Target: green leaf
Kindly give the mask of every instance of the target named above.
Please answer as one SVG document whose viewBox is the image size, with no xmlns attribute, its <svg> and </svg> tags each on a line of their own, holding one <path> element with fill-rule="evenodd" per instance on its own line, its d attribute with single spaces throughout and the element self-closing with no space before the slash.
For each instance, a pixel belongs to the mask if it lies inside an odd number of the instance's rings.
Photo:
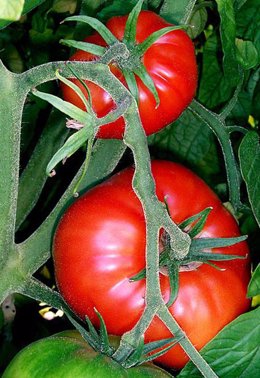
<svg viewBox="0 0 260 378">
<path fill-rule="evenodd" d="M 237 10 L 241 8 L 246 2 L 248 0 L 234 0 L 234 9 Z"/>
<path fill-rule="evenodd" d="M 256 132 L 252 131 L 247 134 L 243 139 L 240 146 L 239 151 L 239 157 L 241 170 L 243 178 L 246 184 L 248 195 L 252 210 L 259 225 L 260 225 L 260 177 L 259 173 L 260 169 L 260 154 L 259 137 Z"/>
<path fill-rule="evenodd" d="M 114 1 L 109 1 L 108 4 L 103 7 L 101 11 L 97 13 L 98 18 L 105 22 L 109 19 L 114 16 L 125 15 L 130 13 L 133 8 L 136 4 L 136 0 L 130 0 L 126 1 L 118 0 L 112 0 Z"/>
<path fill-rule="evenodd" d="M 215 139 L 213 134 L 206 125 L 205 125 L 187 109 L 176 122 L 165 128 L 161 131 L 149 137 L 149 144 L 151 145 L 165 157 L 173 155 L 174 159 L 185 163 L 191 166 L 200 174 L 205 177 L 212 174 L 215 175 L 219 172 L 220 168 Z"/>
<path fill-rule="evenodd" d="M 242 315 L 228 325 L 209 343 L 201 350 L 201 354 L 220 378 L 254 378 L 259 376 L 260 372 L 260 320 L 260 308 Z M 188 363 L 177 377 L 180 378 L 200 378 L 203 376 L 192 363 Z"/>
<path fill-rule="evenodd" d="M 250 281 L 248 288 L 247 297 L 252 297 L 256 296 L 260 294 L 260 264 L 258 264 L 258 265 L 253 273 L 253 274 Z"/>
<path fill-rule="evenodd" d="M 236 40 L 237 54 L 237 59 L 238 61 L 245 70 L 248 70 L 255 67 L 258 64 L 259 60 L 258 52 L 256 48 L 253 43 L 253 42 L 249 41 L 245 41 L 237 38 Z"/>
<path fill-rule="evenodd" d="M 63 13 L 68 12 L 71 14 L 73 14 L 76 10 L 77 4 L 77 0 L 55 0 L 52 7 L 52 10 L 58 13 Z"/>
<path fill-rule="evenodd" d="M 193 8 L 196 2 L 196 0 L 165 0 L 160 10 L 160 15 L 168 21 L 172 23 L 179 24 L 186 24 L 190 17 L 192 13 Z"/>
<path fill-rule="evenodd" d="M 188 26 L 187 32 L 192 40 L 193 39 L 194 39 L 204 30 L 208 17 L 207 11 L 205 7 L 204 7 L 196 9 L 195 7 L 188 22 L 189 28 Z"/>
<path fill-rule="evenodd" d="M 254 45 L 258 52 L 258 56 L 260 56 L 260 27 L 259 29 L 260 21 L 260 5 L 259 0 L 247 0 L 245 4 L 240 8 L 236 16 L 237 32 L 237 37 L 242 38 L 240 39 L 252 41 Z"/>
<path fill-rule="evenodd" d="M 199 101 L 203 103 L 208 108 L 212 109 L 228 100 L 231 96 L 232 92 L 232 87 L 230 86 L 229 79 L 223 74 L 223 70 L 219 60 L 220 42 L 216 33 L 217 32 L 213 32 L 207 40 L 203 50 L 203 61 L 202 74 L 198 93 L 198 97 Z"/>
<path fill-rule="evenodd" d="M 239 69 L 236 56 L 236 45 L 235 47 L 236 28 L 235 17 L 233 5 L 233 0 L 216 0 L 221 20 L 220 31 L 221 34 L 222 48 L 224 55 L 223 60 L 223 64 L 224 74 L 229 83 L 231 87 L 237 85 L 239 78 Z"/>
<path fill-rule="evenodd" d="M 19 19 L 21 15 L 27 14 L 29 12 L 33 9 L 35 8 L 45 1 L 46 0 L 25 0 L 25 2 L 22 0 L 13 1 L 7 0 L 0 0 L 0 8 L 2 11 L 2 3 L 4 4 L 8 4 L 9 6 L 15 2 L 20 3 L 24 3 L 24 5 L 22 11 L 22 12 L 18 18 Z M 0 29 L 4 28 L 10 24 L 10 21 L 1 20 L 0 22 Z M 1 16 L 0 18 L 1 19 Z"/>
<path fill-rule="evenodd" d="M 24 0 L 11 0 L 13 1 L 7 0 L 0 0 L 0 20 L 16 21 L 20 19 L 24 5 Z"/>
<path fill-rule="evenodd" d="M 253 94 L 252 111 L 252 115 L 259 120 L 260 118 L 260 80 L 257 85 Z"/>
</svg>

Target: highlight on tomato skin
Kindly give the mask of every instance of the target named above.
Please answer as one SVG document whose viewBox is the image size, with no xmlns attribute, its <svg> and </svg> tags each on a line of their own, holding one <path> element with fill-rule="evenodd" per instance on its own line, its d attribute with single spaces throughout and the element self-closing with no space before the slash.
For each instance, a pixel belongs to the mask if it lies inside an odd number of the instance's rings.
<svg viewBox="0 0 260 378">
<path fill-rule="evenodd" d="M 87 314 L 97 328 L 99 324 L 94 307 L 101 313 L 110 334 L 121 335 L 132 328 L 141 316 L 145 305 L 145 279 L 134 282 L 129 280 L 145 267 L 145 255 L 146 235 L 145 220 L 141 205 L 132 188 L 133 168 L 127 168 L 84 194 L 67 209 L 58 226 L 54 238 L 53 253 L 56 281 L 61 294 L 76 314 L 83 318 Z M 200 349 L 216 335 L 223 327 L 249 308 L 251 302 L 245 297 L 250 277 L 250 262 L 247 242 L 241 242 L 231 246 L 213 249 L 215 253 L 238 255 L 246 258 L 217 262 L 218 269 L 204 263 L 193 269 L 181 271 L 179 276 L 180 282 L 177 299 L 170 307 L 170 311 L 196 348 Z M 166 196 L 170 215 L 175 222 L 179 223 L 209 206 L 213 208 L 199 237 L 235 237 L 241 235 L 236 221 L 209 187 L 201 179 L 188 169 L 178 164 L 167 161 L 152 161 L 152 172 L 155 180 L 157 196 L 162 202 Z M 181 369 L 189 359 L 178 344 L 158 359 L 159 363 L 170 368 Z M 155 317 L 145 334 L 145 342 L 171 337 L 162 321 Z M 163 298 L 167 302 L 170 294 L 169 277 L 165 274 L 160 273 L 160 281 Z"/>
<path fill-rule="evenodd" d="M 176 30 L 168 33 L 160 38 L 149 47 L 142 57 L 142 61 L 148 73 L 152 79 L 159 95 L 160 103 L 157 107 L 154 96 L 137 75 L 135 74 L 139 93 L 138 104 L 141 119 L 146 135 L 153 134 L 177 119 L 186 108 L 195 96 L 198 75 L 195 52 L 193 44 L 188 35 L 182 30 Z M 143 42 L 150 35 L 154 32 L 163 28 L 171 25 L 158 15 L 150 11 L 141 11 L 137 23 L 136 44 Z M 110 95 L 95 84 L 86 81 L 92 97 L 93 108 L 98 117 L 102 117 L 116 106 Z M 100 138 L 111 138 L 122 139 L 124 132 L 124 121 L 122 117 L 116 121 L 102 127 L 99 131 L 97 136 Z M 127 18 L 127 16 L 115 16 L 108 21 L 106 27 L 120 40 L 122 40 Z M 61 88 L 64 99 L 85 110 L 84 104 L 73 90 L 69 87 L 61 83 Z M 99 58 L 81 50 L 77 50 L 75 54 L 70 57 L 70 61 L 89 61 L 93 60 L 98 61 Z M 87 37 L 85 41 L 99 45 L 106 46 L 106 43 L 97 32 L 92 35 Z M 110 69 L 120 81 L 126 85 L 126 82 L 122 73 L 119 68 L 115 63 L 110 63 Z M 78 80 L 72 79 L 81 89 L 86 97 L 88 97 L 87 91 Z"/>
</svg>

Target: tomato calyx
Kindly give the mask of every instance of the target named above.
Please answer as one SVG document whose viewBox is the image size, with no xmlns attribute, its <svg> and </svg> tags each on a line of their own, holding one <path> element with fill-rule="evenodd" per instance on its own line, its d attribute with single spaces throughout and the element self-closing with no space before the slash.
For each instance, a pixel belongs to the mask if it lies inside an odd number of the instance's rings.
<svg viewBox="0 0 260 378">
<path fill-rule="evenodd" d="M 77 131 L 69 137 L 64 144 L 54 155 L 47 165 L 46 172 L 52 178 L 56 173 L 54 169 L 58 163 L 64 162 L 83 146 L 87 143 L 86 156 L 81 176 L 77 182 L 73 192 L 74 196 L 78 196 L 77 190 L 82 180 L 86 173 L 89 163 L 94 142 L 95 137 L 99 129 L 107 124 L 115 121 L 123 115 L 131 104 L 131 100 L 130 96 L 122 96 L 116 108 L 112 110 L 106 115 L 100 118 L 96 114 L 93 109 L 91 95 L 87 85 L 77 74 L 72 68 L 73 64 L 69 63 L 67 67 L 71 72 L 84 87 L 88 94 L 88 100 L 84 95 L 81 89 L 71 81 L 61 75 L 61 70 L 56 70 L 56 77 L 66 85 L 70 87 L 83 102 L 87 111 L 84 111 L 72 104 L 63 100 L 56 96 L 33 89 L 32 92 L 35 96 L 47 101 L 56 108 L 68 116 L 66 123 L 66 127 Z"/>
<path fill-rule="evenodd" d="M 88 16 L 72 16 L 65 19 L 64 21 L 77 21 L 86 23 L 98 32 L 107 44 L 107 47 L 100 46 L 86 42 L 79 42 L 72 40 L 61 40 L 62 44 L 82 50 L 97 56 L 99 57 L 99 62 L 106 64 L 114 64 L 122 71 L 129 89 L 138 103 L 138 89 L 136 79 L 137 75 L 154 96 L 156 103 L 156 107 L 158 107 L 160 103 L 160 99 L 156 87 L 152 78 L 146 69 L 142 61 L 142 58 L 145 53 L 159 38 L 168 33 L 180 29 L 188 29 L 187 25 L 168 26 L 154 32 L 147 37 L 142 43 L 138 44 L 136 42 L 137 23 L 139 15 L 142 9 L 143 0 L 139 0 L 130 13 L 126 22 L 123 39 L 122 41 L 118 40 L 105 25 L 98 20 Z"/>
<path fill-rule="evenodd" d="M 167 303 L 167 306 L 171 306 L 177 298 L 179 285 L 179 273 L 183 271 L 189 271 L 196 270 L 204 263 L 208 264 L 216 269 L 221 270 L 215 262 L 232 260 L 237 259 L 245 259 L 246 256 L 216 253 L 212 252 L 215 248 L 221 248 L 230 246 L 246 240 L 247 236 L 243 236 L 226 238 L 199 238 L 198 236 L 202 231 L 212 208 L 209 207 L 182 222 L 179 226 L 182 230 L 187 232 L 192 239 L 188 253 L 185 257 L 181 259 L 175 254 L 174 250 L 171 246 L 171 241 L 167 232 L 163 230 L 160 240 L 160 250 L 159 265 L 160 273 L 169 277 L 170 291 L 170 297 Z M 134 276 L 130 278 L 130 282 L 138 281 L 146 277 L 146 270 L 145 268 Z"/>
<path fill-rule="evenodd" d="M 69 320 L 81 335 L 84 340 L 96 351 L 101 353 L 113 359 L 125 368 L 129 368 L 141 365 L 144 363 L 149 362 L 165 353 L 180 341 L 184 337 L 182 333 L 177 333 L 173 336 L 169 338 L 151 342 L 145 344 L 143 336 L 136 347 L 129 345 L 124 346 L 130 351 L 126 353 L 123 358 L 117 357 L 116 351 L 119 345 L 118 341 L 114 340 L 113 336 L 109 336 L 107 330 L 104 320 L 101 314 L 100 314 L 95 307 L 94 310 L 99 320 L 100 326 L 98 332 L 93 325 L 88 316 L 84 316 L 88 327 L 88 331 L 66 311 L 66 314 Z"/>
</svg>

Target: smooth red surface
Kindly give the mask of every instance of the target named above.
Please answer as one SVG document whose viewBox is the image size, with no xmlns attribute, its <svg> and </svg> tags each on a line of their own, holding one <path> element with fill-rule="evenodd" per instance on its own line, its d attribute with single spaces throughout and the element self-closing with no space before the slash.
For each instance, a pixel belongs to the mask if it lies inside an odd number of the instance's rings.
<svg viewBox="0 0 260 378">
<path fill-rule="evenodd" d="M 55 233 L 53 253 L 57 283 L 62 295 L 75 312 L 82 317 L 87 314 L 96 326 L 100 324 L 92 308 L 96 307 L 103 317 L 110 334 L 120 335 L 134 326 L 143 311 L 145 302 L 145 279 L 132 283 L 128 280 L 145 267 L 145 223 L 142 208 L 131 186 L 133 168 L 128 168 L 89 191 L 77 200 L 65 213 Z M 175 318 L 182 327 L 196 348 L 200 349 L 229 322 L 249 308 L 249 302 L 246 298 L 246 291 L 249 280 L 249 258 L 215 263 L 224 270 L 218 270 L 206 264 L 201 265 L 197 270 L 181 272 L 179 293 L 177 299 L 170 309 Z M 166 195 L 171 216 L 176 222 L 180 222 L 209 206 L 213 207 L 200 237 L 232 237 L 240 235 L 236 221 L 223 206 L 220 201 L 207 185 L 191 171 L 180 165 L 165 161 L 152 161 L 152 171 L 155 179 L 158 198 L 162 201 Z M 170 367 L 180 368 L 189 360 L 179 345 L 159 358 L 159 362 Z M 146 341 L 170 337 L 169 332 L 157 317 L 152 323 L 146 333 Z M 214 252 L 246 256 L 249 250 L 245 241 L 230 247 L 215 249 Z M 160 274 L 161 289 L 166 302 L 169 297 L 169 280 L 167 276 Z"/>
<path fill-rule="evenodd" d="M 146 87 L 137 76 L 137 81 L 139 92 L 139 108 L 141 120 L 146 133 L 148 135 L 156 132 L 178 118 L 179 116 L 192 100 L 195 94 L 197 83 L 197 70 L 195 54 L 193 44 L 191 40 L 185 32 L 181 30 L 177 30 L 171 32 L 160 38 L 144 53 L 142 60 L 148 72 L 152 78 L 159 95 L 160 100 L 160 104 L 156 109 L 156 103 L 154 97 L 147 87 Z M 171 25 L 155 13 L 148 11 L 142 11 L 138 17 L 136 40 L 137 44 L 142 43 L 151 33 Z M 93 104 L 93 108 L 98 117 L 102 117 L 116 106 L 109 94 L 95 84 L 87 82 L 92 96 Z M 101 128 L 98 134 L 99 138 L 116 138 L 121 139 L 124 132 L 124 121 L 122 117 L 120 119 Z M 120 40 L 122 40 L 126 22 L 128 16 L 118 16 L 110 19 L 107 24 L 108 29 Z M 61 84 L 64 99 L 85 110 L 82 102 L 72 89 L 65 85 Z M 79 50 L 69 59 L 75 61 L 89 61 L 98 58 L 84 51 Z M 96 33 L 88 37 L 84 41 L 106 46 L 105 41 Z M 115 64 L 111 64 L 110 67 L 112 72 L 125 84 L 124 78 L 121 72 Z M 72 80 L 77 83 L 87 98 L 86 90 L 77 80 Z"/>
</svg>

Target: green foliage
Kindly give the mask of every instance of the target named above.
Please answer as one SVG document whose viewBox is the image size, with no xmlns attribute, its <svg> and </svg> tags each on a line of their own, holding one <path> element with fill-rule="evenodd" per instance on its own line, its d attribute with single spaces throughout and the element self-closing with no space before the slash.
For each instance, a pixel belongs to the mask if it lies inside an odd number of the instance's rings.
<svg viewBox="0 0 260 378">
<path fill-rule="evenodd" d="M 256 132 L 249 132 L 243 139 L 240 146 L 239 156 L 240 160 L 241 171 L 246 184 L 250 202 L 256 219 L 260 226 L 260 178 L 259 174 L 260 160 L 260 153 L 259 138 Z"/>
<path fill-rule="evenodd" d="M 158 133 L 149 137 L 149 142 L 151 146 L 163 156 L 168 158 L 172 156 L 172 159 L 177 160 L 190 166 L 202 175 L 205 179 L 209 176 L 218 174 L 220 170 L 220 166 L 219 157 L 217 151 L 216 141 L 212 132 L 196 117 L 187 109 L 178 120 Z"/>
<path fill-rule="evenodd" d="M 194 0 L 177 0 L 173 1 L 169 0 L 164 0 L 162 5 L 160 9 L 160 15 L 168 21 L 175 24 L 180 24 L 187 23 L 192 13 L 192 11 L 196 1 Z"/>
<path fill-rule="evenodd" d="M 211 109 L 213 109 L 227 101 L 231 96 L 232 92 L 232 88 L 230 85 L 228 76 L 225 76 L 222 67 L 222 63 L 219 58 L 219 54 L 221 47 L 220 39 L 217 31 L 213 31 L 206 41 L 203 50 L 202 74 L 200 83 L 199 85 L 198 98 L 203 104 Z"/>
<path fill-rule="evenodd" d="M 203 349 L 201 353 L 217 374 L 219 378 L 229 377 L 234 378 L 238 377 L 243 378 L 252 378 L 258 375 L 260 368 L 260 349 L 259 345 L 260 333 L 260 325 L 259 320 L 260 312 L 260 308 L 255 310 L 241 316 L 227 326 L 209 343 Z M 199 378 L 202 376 L 197 369 L 189 363 L 178 376 L 180 378 L 188 377 Z"/>
<path fill-rule="evenodd" d="M 235 16 L 233 4 L 233 0 L 217 0 L 218 9 L 221 21 L 220 26 L 220 35 L 222 43 L 223 57 L 223 69 L 225 78 L 227 79 L 230 86 L 232 87 L 238 84 L 239 78 L 239 72 L 238 63 L 236 57 L 235 41 L 236 31 Z"/>
<path fill-rule="evenodd" d="M 2 20 L 15 21 L 19 19 L 22 13 L 23 8 L 24 4 L 24 0 L 15 0 L 11 2 L 7 0 L 0 0 L 0 19 Z"/>
<path fill-rule="evenodd" d="M 1 5 L 0 3 L 2 15 L 0 12 L 0 29 L 4 28 L 5 27 L 11 22 L 8 21 L 14 21 L 19 20 L 20 16 L 26 14 L 38 6 L 46 0 L 15 0 L 11 2 L 7 0 L 1 0 Z"/>
<path fill-rule="evenodd" d="M 248 287 L 248 294 L 247 292 L 248 297 L 252 297 L 255 296 L 260 295 L 260 264 L 258 264 L 258 265 L 254 272 L 253 273 L 251 280 Z"/>
</svg>

